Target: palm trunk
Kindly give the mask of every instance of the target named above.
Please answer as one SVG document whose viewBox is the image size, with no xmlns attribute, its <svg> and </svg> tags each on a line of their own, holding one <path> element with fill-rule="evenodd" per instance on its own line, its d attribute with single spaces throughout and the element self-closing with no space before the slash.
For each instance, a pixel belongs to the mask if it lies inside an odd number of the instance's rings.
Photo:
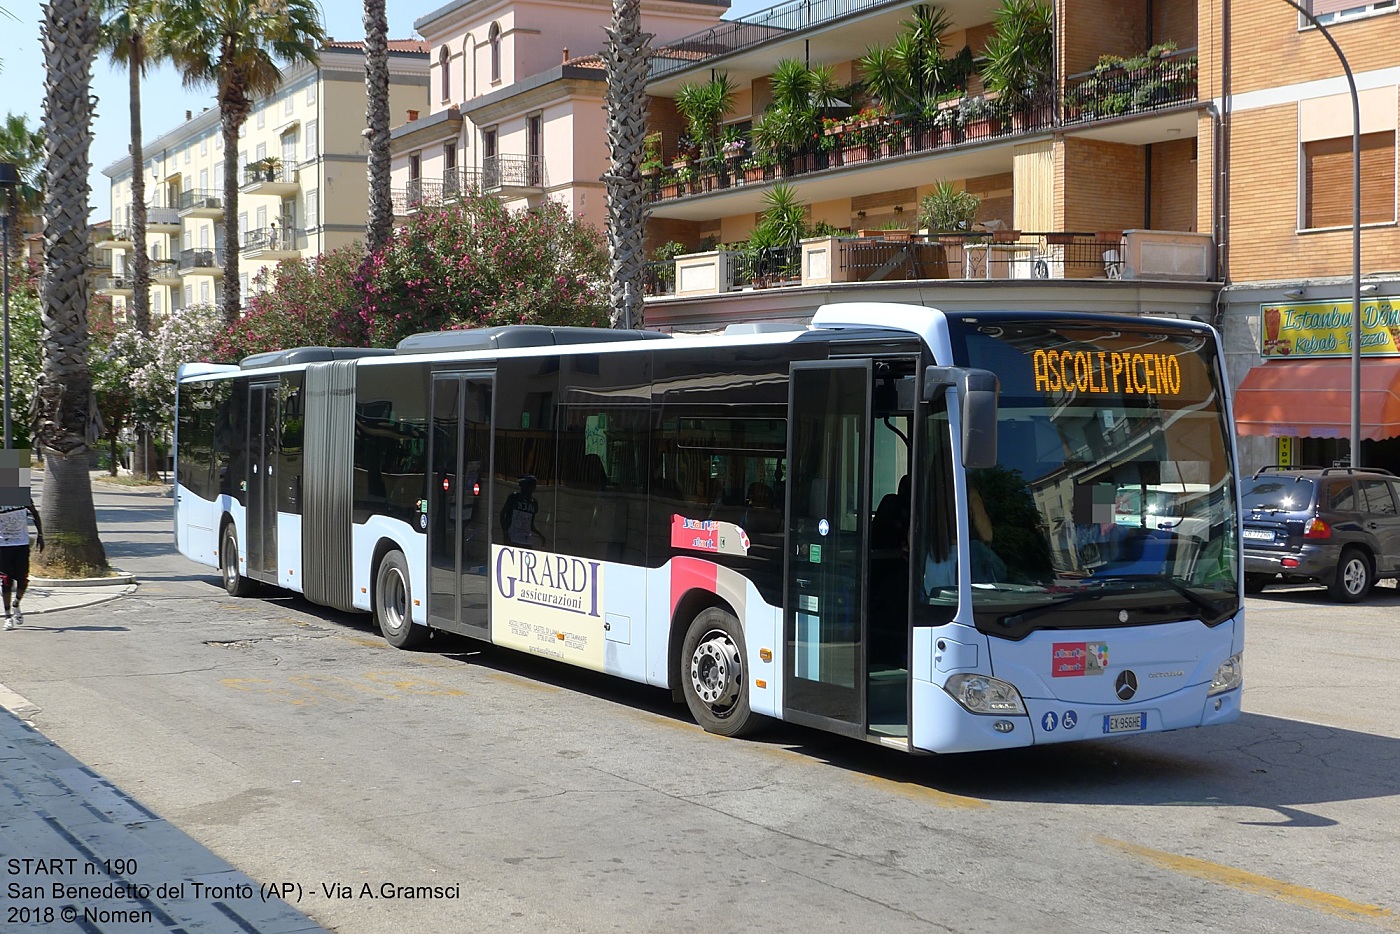
<svg viewBox="0 0 1400 934">
<path fill-rule="evenodd" d="M 133 311 L 135 327 L 144 337 L 150 334 L 149 306 L 150 270 L 146 240 L 147 234 L 147 213 L 142 134 L 140 77 L 143 67 L 141 48 L 142 37 L 137 32 L 130 41 L 128 69 L 132 173 L 132 222 L 134 253 Z"/>
<path fill-rule="evenodd" d="M 613 0 L 613 19 L 603 55 L 607 70 L 606 102 L 611 166 L 604 178 L 607 192 L 608 214 L 607 236 L 610 262 L 610 293 L 614 328 L 640 328 L 643 324 L 643 288 L 645 225 L 647 209 L 639 168 L 646 132 L 647 99 L 645 89 L 651 35 L 640 31 L 640 0 Z"/>
<path fill-rule="evenodd" d="M 70 568 L 106 568 L 106 559 L 98 534 L 87 465 L 89 448 L 95 437 L 96 408 L 88 362 L 88 284 L 85 269 L 88 235 L 91 123 L 90 88 L 98 25 L 87 0 L 54 0 L 43 5 L 43 45 L 46 65 L 44 113 L 46 168 L 46 255 L 42 288 L 44 361 L 35 394 L 36 439 L 46 461 L 43 509 L 47 564 Z"/>
<path fill-rule="evenodd" d="M 223 258 L 223 287 L 224 291 L 223 314 L 226 324 L 233 325 L 239 320 L 241 313 L 241 297 L 239 261 L 240 245 L 238 241 L 237 213 L 238 189 L 238 130 L 241 120 L 235 121 L 235 114 L 224 109 L 222 120 L 222 130 L 224 146 L 224 166 L 223 205 L 224 211 Z M 246 100 L 241 118 L 246 119 Z M 219 249 L 217 236 L 214 249 Z"/>
<path fill-rule="evenodd" d="M 364 0 L 367 111 L 366 115 L 369 139 L 368 173 L 369 178 L 366 250 L 372 255 L 386 243 L 392 231 L 393 223 L 392 195 L 390 190 L 389 79 L 387 53 L 387 21 L 385 0 Z"/>
</svg>

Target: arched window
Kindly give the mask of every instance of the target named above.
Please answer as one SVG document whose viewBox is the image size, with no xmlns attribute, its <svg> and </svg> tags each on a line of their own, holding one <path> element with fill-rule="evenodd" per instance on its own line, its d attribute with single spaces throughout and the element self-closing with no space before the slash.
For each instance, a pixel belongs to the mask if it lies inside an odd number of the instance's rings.
<svg viewBox="0 0 1400 934">
<path fill-rule="evenodd" d="M 440 48 L 439 59 L 441 90 L 441 98 L 445 101 L 449 101 L 451 96 L 450 63 L 450 55 L 449 48 L 445 45 Z"/>
<path fill-rule="evenodd" d="M 498 23 L 493 23 L 490 28 L 488 38 L 490 48 L 491 70 L 491 82 L 499 82 L 501 78 L 501 31 Z"/>
</svg>

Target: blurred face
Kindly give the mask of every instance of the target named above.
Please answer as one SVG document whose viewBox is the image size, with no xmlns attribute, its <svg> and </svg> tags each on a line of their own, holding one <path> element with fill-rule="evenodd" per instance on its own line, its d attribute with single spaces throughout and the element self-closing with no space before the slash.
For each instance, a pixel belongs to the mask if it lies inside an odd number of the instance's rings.
<svg viewBox="0 0 1400 934">
<path fill-rule="evenodd" d="M 30 451 L 25 449 L 0 450 L 0 505 L 9 506 L 24 506 L 30 502 Z"/>
</svg>

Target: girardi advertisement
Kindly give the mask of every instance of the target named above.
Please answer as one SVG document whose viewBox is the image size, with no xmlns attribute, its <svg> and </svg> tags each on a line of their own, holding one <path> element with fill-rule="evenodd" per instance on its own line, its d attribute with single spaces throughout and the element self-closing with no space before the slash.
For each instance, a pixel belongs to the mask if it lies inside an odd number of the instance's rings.
<svg viewBox="0 0 1400 934">
<path fill-rule="evenodd" d="M 1353 320 L 1352 302 L 1316 302 L 1301 304 L 1266 304 L 1261 306 L 1261 355 L 1268 357 L 1331 357 L 1351 355 Z M 1374 300 L 1363 300 L 1360 320 L 1361 332 L 1361 354 L 1367 356 L 1400 354 L 1400 309 L 1392 298 L 1378 298 Z"/>
<path fill-rule="evenodd" d="M 492 545 L 492 638 L 495 643 L 596 670 L 604 669 L 603 567 L 602 562 L 508 546 Z"/>
</svg>

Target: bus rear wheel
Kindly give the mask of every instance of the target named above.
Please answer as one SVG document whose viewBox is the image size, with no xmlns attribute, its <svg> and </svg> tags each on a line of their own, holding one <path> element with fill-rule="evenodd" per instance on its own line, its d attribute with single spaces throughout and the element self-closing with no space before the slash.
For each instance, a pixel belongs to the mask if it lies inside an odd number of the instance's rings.
<svg viewBox="0 0 1400 934">
<path fill-rule="evenodd" d="M 220 553 L 223 583 L 226 591 L 229 595 L 242 598 L 252 595 L 256 588 L 255 582 L 241 575 L 235 525 L 231 522 L 225 525 Z"/>
<path fill-rule="evenodd" d="M 738 621 L 732 614 L 717 608 L 709 608 L 700 613 L 689 626 L 683 645 L 681 679 L 684 696 L 692 715 L 705 730 L 720 735 L 735 737 L 750 733 L 761 724 L 761 716 L 751 712 L 742 633 Z"/>
<path fill-rule="evenodd" d="M 373 609 L 375 620 L 388 644 L 401 649 L 410 649 L 420 646 L 428 637 L 427 627 L 413 626 L 411 609 L 412 604 L 407 561 L 400 551 L 395 550 L 386 553 L 380 562 L 375 581 Z"/>
</svg>

